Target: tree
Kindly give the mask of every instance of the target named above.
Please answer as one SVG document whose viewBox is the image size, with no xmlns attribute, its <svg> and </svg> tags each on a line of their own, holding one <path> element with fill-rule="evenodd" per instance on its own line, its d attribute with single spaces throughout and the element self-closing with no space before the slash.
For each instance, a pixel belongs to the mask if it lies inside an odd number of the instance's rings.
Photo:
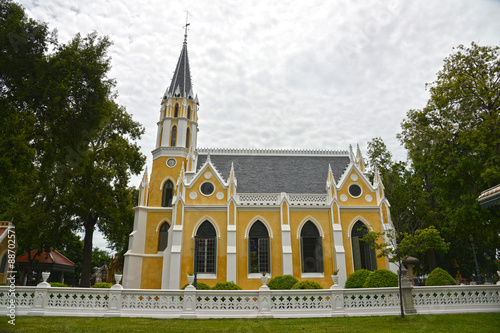
<svg viewBox="0 0 500 333">
<path fill-rule="evenodd" d="M 115 103 L 115 82 L 107 77 L 111 66 L 107 51 L 111 44 L 107 37 L 98 37 L 96 32 L 82 38 L 79 34 L 68 43 L 59 45 L 54 34 L 51 38 L 45 24 L 41 24 L 27 18 L 22 8 L 8 0 L 0 0 L 1 25 L 0 29 L 1 47 L 0 102 L 1 110 L 0 129 L 7 134 L 7 140 L 0 146 L 2 191 L 0 199 L 0 217 L 7 219 L 14 218 L 21 247 L 27 250 L 60 245 L 63 239 L 73 231 L 82 229 L 85 233 L 82 261 L 82 286 L 89 286 L 91 269 L 92 237 L 95 228 L 100 228 L 109 239 L 118 239 L 111 233 L 125 229 L 114 226 L 129 223 L 131 214 L 132 189 L 128 188 L 129 175 L 140 173 L 145 160 L 134 141 L 139 139 L 145 130 L 123 108 Z M 48 54 L 49 44 L 54 51 Z M 113 243 L 124 243 L 120 238 Z"/>
<path fill-rule="evenodd" d="M 482 210 L 476 200 L 482 191 L 500 183 L 500 47 L 481 46 L 472 43 L 468 49 L 461 44 L 444 62 L 444 68 L 438 72 L 436 81 L 428 85 L 430 92 L 430 98 L 426 106 L 421 110 L 410 110 L 402 124 L 402 131 L 398 136 L 406 149 L 416 174 L 423 180 L 423 188 L 428 197 L 429 207 L 437 214 L 436 224 L 443 232 L 455 236 L 457 245 L 468 244 L 468 235 L 473 234 L 491 249 L 500 246 L 500 216 L 498 211 Z"/>
<path fill-rule="evenodd" d="M 377 257 L 387 257 L 389 261 L 394 263 L 400 268 L 398 273 L 401 313 L 401 317 L 404 318 L 404 311 L 402 299 L 402 281 L 401 277 L 402 261 L 409 256 L 420 256 L 426 254 L 430 250 L 446 252 L 449 248 L 449 244 L 441 237 L 438 230 L 432 226 L 425 229 L 416 230 L 414 234 L 391 232 L 387 233 L 370 231 L 361 239 L 370 244 L 371 247 L 378 250 Z"/>
</svg>

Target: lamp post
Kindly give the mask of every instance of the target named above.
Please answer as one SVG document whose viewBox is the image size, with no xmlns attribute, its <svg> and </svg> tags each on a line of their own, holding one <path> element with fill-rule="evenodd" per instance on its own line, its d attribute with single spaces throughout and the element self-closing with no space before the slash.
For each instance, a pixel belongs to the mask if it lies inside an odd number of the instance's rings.
<svg viewBox="0 0 500 333">
<path fill-rule="evenodd" d="M 198 239 L 195 235 L 194 240 L 195 244 L 194 245 L 194 280 L 193 285 L 196 289 L 197 287 L 197 262 L 198 250 L 197 245 L 198 247 L 197 241 Z"/>
<path fill-rule="evenodd" d="M 479 268 L 476 254 L 473 240 L 474 240 L 472 233 L 471 235 L 470 233 L 469 238 L 471 242 L 473 252 L 475 263 L 476 268 L 476 272 L 478 279 L 478 284 L 483 284 L 483 282 L 481 274 Z"/>
</svg>

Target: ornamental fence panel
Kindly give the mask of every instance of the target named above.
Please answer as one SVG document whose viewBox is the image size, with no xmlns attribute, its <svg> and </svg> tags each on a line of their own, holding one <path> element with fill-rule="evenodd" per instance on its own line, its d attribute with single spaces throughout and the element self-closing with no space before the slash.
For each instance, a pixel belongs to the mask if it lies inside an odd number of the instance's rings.
<svg viewBox="0 0 500 333">
<path fill-rule="evenodd" d="M 398 288 L 343 289 L 338 287 L 318 290 L 270 290 L 266 285 L 257 290 L 197 290 L 190 286 L 183 290 L 158 290 L 124 289 L 118 284 L 109 289 L 77 288 L 53 288 L 45 286 L 26 287 L 12 286 L 0 286 L 0 315 L 32 315 L 51 316 L 144 317 L 167 318 L 241 318 L 274 317 L 278 318 L 386 315 L 398 315 L 400 311 L 400 298 Z M 403 288 L 403 292 L 410 296 L 417 314 L 444 313 L 490 312 L 500 312 L 500 285 L 480 285 L 476 286 L 448 286 Z"/>
</svg>

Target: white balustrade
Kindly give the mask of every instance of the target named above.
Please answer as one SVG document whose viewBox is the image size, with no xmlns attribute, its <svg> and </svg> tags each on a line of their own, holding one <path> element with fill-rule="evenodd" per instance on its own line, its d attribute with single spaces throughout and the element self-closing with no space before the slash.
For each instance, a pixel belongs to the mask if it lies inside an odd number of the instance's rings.
<svg viewBox="0 0 500 333">
<path fill-rule="evenodd" d="M 184 290 L 101 289 L 81 288 L 27 287 L 15 286 L 15 307 L 16 315 L 117 316 L 132 317 L 181 318 L 212 318 L 233 317 L 244 318 L 267 317 L 311 317 L 385 315 L 398 315 L 400 310 L 399 288 L 344 289 L 340 288 L 313 290 L 270 290 L 264 286 L 257 290 L 225 291 L 188 289 Z M 414 306 L 418 314 L 437 313 L 492 312 L 500 312 L 500 285 L 479 285 L 471 286 L 415 287 L 410 289 Z M 6 315 L 12 294 L 7 286 L 0 286 L 0 315 Z"/>
</svg>

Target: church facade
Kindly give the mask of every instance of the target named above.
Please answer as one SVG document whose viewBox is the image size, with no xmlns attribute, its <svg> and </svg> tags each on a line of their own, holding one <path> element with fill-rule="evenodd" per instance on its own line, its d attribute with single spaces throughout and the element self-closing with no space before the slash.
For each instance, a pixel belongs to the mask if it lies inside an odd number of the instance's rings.
<svg viewBox="0 0 500 333">
<path fill-rule="evenodd" d="M 187 275 L 196 273 L 198 281 L 214 286 L 216 282 L 233 281 L 244 289 L 258 289 L 262 284 L 260 276 L 294 275 L 298 280 L 313 280 L 328 288 L 332 285 L 331 275 L 338 271 L 340 285 L 343 286 L 348 275 L 358 269 L 395 269 L 385 258 L 376 258 L 376 252 L 359 239 L 369 230 L 384 232 L 393 229 L 388 202 L 384 195 L 384 188 L 377 172 L 370 182 L 359 147 L 343 151 L 227 149 L 198 149 L 197 143 L 199 100 L 193 91 L 185 36 L 180 56 L 171 82 L 162 99 L 159 116 L 156 147 L 152 152 L 153 162 L 150 177 L 146 171 L 140 184 L 139 203 L 135 210 L 134 228 L 129 239 L 129 249 L 125 256 L 123 282 L 124 288 L 165 289 L 178 289 L 187 283 Z"/>
</svg>

